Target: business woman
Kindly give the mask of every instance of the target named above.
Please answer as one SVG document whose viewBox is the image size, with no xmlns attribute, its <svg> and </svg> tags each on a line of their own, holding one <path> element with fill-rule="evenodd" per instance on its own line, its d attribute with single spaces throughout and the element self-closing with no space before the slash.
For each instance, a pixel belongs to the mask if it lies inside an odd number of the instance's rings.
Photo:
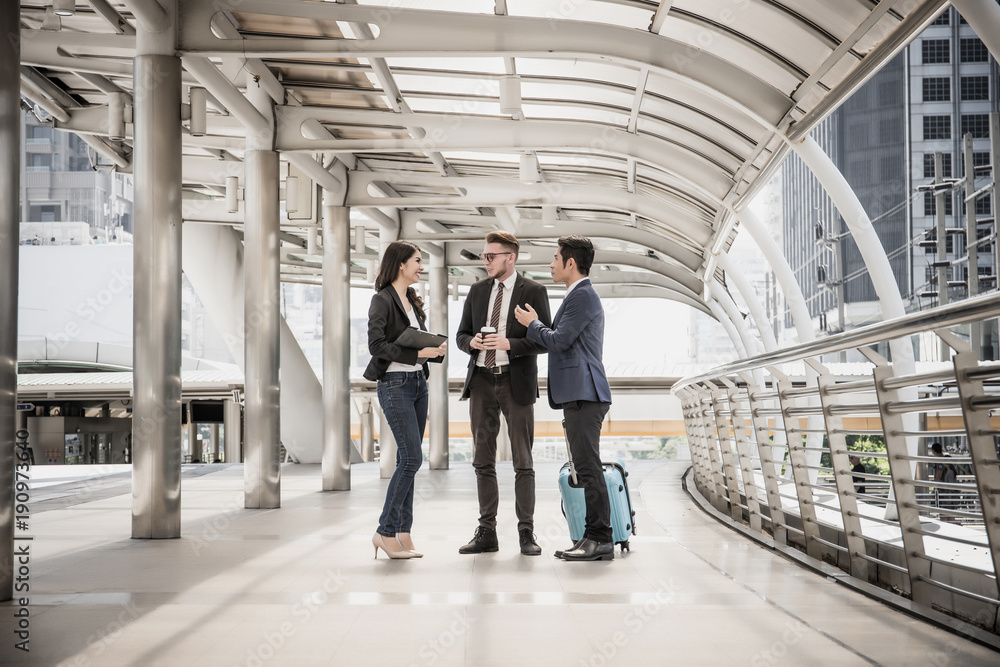
<svg viewBox="0 0 1000 667">
<path fill-rule="evenodd" d="M 376 559 L 379 547 L 391 558 L 415 558 L 423 555 L 415 551 L 410 534 L 413 517 L 413 499 L 414 477 L 423 460 L 421 446 L 428 410 L 427 361 L 442 363 L 447 344 L 419 349 L 399 346 L 394 342 L 409 326 L 426 330 L 423 303 L 412 286 L 418 282 L 423 269 L 421 253 L 417 245 L 404 241 L 395 241 L 386 248 L 375 284 L 376 294 L 372 299 L 369 311 L 368 342 L 372 358 L 364 374 L 365 378 L 377 382 L 377 398 L 397 443 L 396 467 L 389 483 L 377 530 L 372 540 Z"/>
</svg>

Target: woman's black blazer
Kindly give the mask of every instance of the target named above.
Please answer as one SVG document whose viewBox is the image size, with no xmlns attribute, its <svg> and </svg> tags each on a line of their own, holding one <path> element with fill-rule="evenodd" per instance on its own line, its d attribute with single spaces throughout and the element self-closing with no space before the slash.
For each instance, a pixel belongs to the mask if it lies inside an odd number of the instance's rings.
<svg viewBox="0 0 1000 667">
<path fill-rule="evenodd" d="M 381 380 L 390 364 L 394 362 L 411 365 L 419 364 L 423 366 L 425 377 L 429 374 L 427 361 L 441 363 L 444 357 L 439 357 L 432 359 L 418 359 L 418 349 L 399 346 L 393 342 L 410 326 L 410 320 L 396 289 L 389 285 L 384 288 L 373 296 L 369 311 L 368 336 L 368 347 L 372 358 L 364 373 L 365 378 L 372 381 Z M 421 329 L 426 331 L 426 316 L 417 310 L 417 318 Z"/>
</svg>

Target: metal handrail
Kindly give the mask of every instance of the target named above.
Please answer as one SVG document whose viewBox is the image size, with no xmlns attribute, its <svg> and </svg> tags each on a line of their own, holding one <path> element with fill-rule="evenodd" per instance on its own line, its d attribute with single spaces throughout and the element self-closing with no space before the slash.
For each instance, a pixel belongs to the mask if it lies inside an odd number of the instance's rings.
<svg viewBox="0 0 1000 667">
<path fill-rule="evenodd" d="M 1000 310 L 1000 292 L 994 292 L 930 309 L 913 313 L 879 323 L 840 333 L 791 347 L 758 355 L 720 366 L 698 376 L 680 379 L 673 385 L 672 394 L 695 383 L 709 382 L 715 377 L 754 370 L 765 366 L 789 363 L 808 357 L 812 357 L 857 347 L 863 347 L 928 331 L 956 326 L 996 316 Z"/>
</svg>

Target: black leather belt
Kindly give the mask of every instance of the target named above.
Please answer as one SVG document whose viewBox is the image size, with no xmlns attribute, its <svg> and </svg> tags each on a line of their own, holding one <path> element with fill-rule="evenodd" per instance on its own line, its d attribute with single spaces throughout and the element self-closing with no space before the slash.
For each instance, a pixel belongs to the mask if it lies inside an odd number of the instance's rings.
<svg viewBox="0 0 1000 667">
<path fill-rule="evenodd" d="M 483 366 L 477 366 L 477 371 L 490 375 L 503 375 L 509 373 L 509 365 L 504 365 L 500 366 L 495 366 L 491 368 Z"/>
</svg>

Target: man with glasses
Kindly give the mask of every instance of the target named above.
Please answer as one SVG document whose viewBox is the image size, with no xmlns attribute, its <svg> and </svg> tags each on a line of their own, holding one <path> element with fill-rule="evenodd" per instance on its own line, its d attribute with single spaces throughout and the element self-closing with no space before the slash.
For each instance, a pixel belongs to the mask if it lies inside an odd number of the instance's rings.
<svg viewBox="0 0 1000 667">
<path fill-rule="evenodd" d="M 471 356 L 461 400 L 470 399 L 470 418 L 474 444 L 473 464 L 475 469 L 480 513 L 479 524 L 471 541 L 459 549 L 460 554 L 474 554 L 498 551 L 496 520 L 499 496 L 496 472 L 496 441 L 500 426 L 500 413 L 506 418 L 515 474 L 515 503 L 521 554 L 538 556 L 541 552 L 533 533 L 533 518 L 535 502 L 535 483 L 532 456 L 534 425 L 534 404 L 538 396 L 536 355 L 545 352 L 545 348 L 526 339 L 527 329 L 514 319 L 514 306 L 531 305 L 546 325 L 550 323 L 548 295 L 545 287 L 518 274 L 515 269 L 519 248 L 517 238 L 508 232 L 494 231 L 487 235 L 484 250 L 480 257 L 487 272 L 487 278 L 476 283 L 469 289 L 456 339 L 457 346 Z M 490 326 L 497 331 L 483 336 L 481 330 Z"/>
</svg>

